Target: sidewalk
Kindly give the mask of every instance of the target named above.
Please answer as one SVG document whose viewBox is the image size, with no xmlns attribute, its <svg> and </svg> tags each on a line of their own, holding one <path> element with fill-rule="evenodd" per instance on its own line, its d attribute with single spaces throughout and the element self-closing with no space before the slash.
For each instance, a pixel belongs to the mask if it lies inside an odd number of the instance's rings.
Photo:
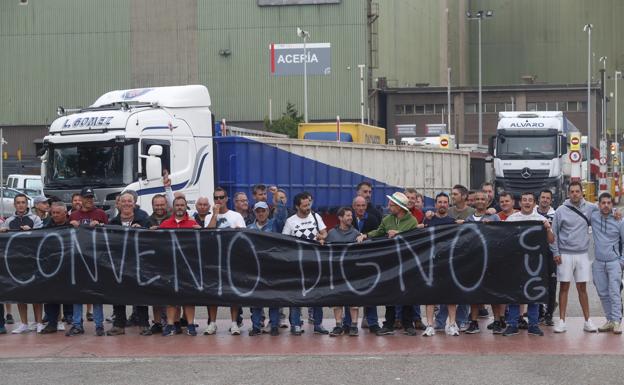
<svg viewBox="0 0 624 385">
<path fill-rule="evenodd" d="M 241 336 L 230 336 L 227 332 L 230 322 L 219 320 L 217 334 L 212 336 L 199 335 L 194 338 L 185 334 L 169 337 L 157 335 L 146 337 L 140 335 L 137 327 L 126 328 L 126 336 L 108 337 L 95 337 L 93 322 L 85 324 L 86 334 L 75 337 L 66 337 L 62 331 L 51 335 L 37 335 L 33 333 L 18 335 L 0 335 L 0 359 L 84 357 L 104 358 L 119 357 L 153 357 L 218 356 L 317 355 L 368 356 L 391 355 L 443 355 L 447 354 L 494 355 L 504 354 L 553 355 L 624 354 L 624 336 L 618 336 L 611 333 L 586 333 L 582 331 L 583 319 L 575 317 L 567 319 L 568 331 L 562 334 L 554 334 L 551 327 L 542 327 L 545 333 L 544 337 L 528 336 L 524 330 L 519 335 L 511 337 L 495 336 L 485 329 L 489 320 L 480 320 L 481 334 L 449 337 L 441 332 L 430 338 L 419 336 L 413 337 L 405 336 L 399 331 L 393 336 L 379 337 L 369 334 L 367 329 L 360 329 L 359 337 L 314 335 L 310 324 L 304 325 L 305 333 L 299 337 L 291 336 L 287 329 L 280 329 L 280 336 L 274 337 L 267 335 L 248 337 L 249 320 L 245 320 Z M 205 326 L 205 320 L 198 320 L 200 333 Z M 596 325 L 604 323 L 604 318 L 594 318 Z M 333 326 L 333 321 L 327 321 L 323 324 L 328 329 Z"/>
</svg>

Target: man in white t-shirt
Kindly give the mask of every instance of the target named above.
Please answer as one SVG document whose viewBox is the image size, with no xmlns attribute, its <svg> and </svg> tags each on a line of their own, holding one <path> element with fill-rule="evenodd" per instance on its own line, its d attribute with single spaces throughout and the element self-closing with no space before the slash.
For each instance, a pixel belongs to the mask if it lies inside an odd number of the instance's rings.
<svg viewBox="0 0 624 385">
<path fill-rule="evenodd" d="M 543 216 L 535 211 L 535 195 L 531 192 L 524 192 L 521 196 L 520 206 L 522 210 L 510 215 L 506 220 L 507 222 L 522 221 L 541 221 L 547 233 L 547 240 L 549 244 L 553 243 L 555 239 L 551 227 L 550 222 Z M 508 326 L 502 334 L 504 336 L 518 335 L 518 322 L 520 315 L 520 304 L 509 304 L 506 322 Z M 527 310 L 529 321 L 528 330 L 528 334 L 533 335 L 540 336 L 544 335 L 538 325 L 539 321 L 539 305 L 536 303 L 531 303 L 527 305 Z"/>
<path fill-rule="evenodd" d="M 216 228 L 220 229 L 231 228 L 246 228 L 244 218 L 237 212 L 228 209 L 227 205 L 228 199 L 227 192 L 222 187 L 216 187 L 213 194 L 214 201 L 213 210 L 213 214 L 207 228 Z M 210 322 L 204 332 L 204 335 L 212 335 L 216 333 L 217 327 L 216 323 L 218 306 L 208 306 Z M 239 314 L 239 307 L 235 305 L 230 306 L 231 314 L 232 323 L 230 329 L 230 335 L 240 335 L 240 328 L 237 321 Z"/>
<path fill-rule="evenodd" d="M 312 197 L 308 192 L 298 193 L 294 198 L 294 205 L 297 211 L 296 214 L 288 218 L 285 223 L 282 234 L 313 241 L 315 240 L 322 244 L 327 236 L 327 232 L 326 227 L 320 215 L 311 211 Z M 300 308 L 290 308 L 290 313 L 291 333 L 294 335 L 301 335 Z M 322 325 L 322 318 L 323 316 L 322 307 L 313 307 L 314 331 L 315 334 L 330 334 Z"/>
</svg>

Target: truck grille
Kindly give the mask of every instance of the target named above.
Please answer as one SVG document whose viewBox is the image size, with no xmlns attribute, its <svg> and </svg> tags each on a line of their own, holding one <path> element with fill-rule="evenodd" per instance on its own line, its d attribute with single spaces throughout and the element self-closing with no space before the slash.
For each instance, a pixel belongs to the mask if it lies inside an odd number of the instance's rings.
<svg viewBox="0 0 624 385">
<path fill-rule="evenodd" d="M 527 168 L 519 170 L 504 170 L 505 184 L 505 189 L 520 191 L 531 191 L 543 188 L 545 184 L 545 180 L 549 177 L 549 170 L 533 170 Z"/>
</svg>

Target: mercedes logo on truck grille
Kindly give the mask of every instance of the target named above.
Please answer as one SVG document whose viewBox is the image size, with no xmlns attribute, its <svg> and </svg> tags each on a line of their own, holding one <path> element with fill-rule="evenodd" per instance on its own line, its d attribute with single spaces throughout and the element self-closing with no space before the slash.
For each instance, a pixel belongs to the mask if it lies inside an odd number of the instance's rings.
<svg viewBox="0 0 624 385">
<path fill-rule="evenodd" d="M 530 169 L 528 167 L 524 167 L 526 168 L 523 168 L 520 175 L 522 176 L 522 178 L 526 179 L 530 178 L 532 174 Z"/>
</svg>

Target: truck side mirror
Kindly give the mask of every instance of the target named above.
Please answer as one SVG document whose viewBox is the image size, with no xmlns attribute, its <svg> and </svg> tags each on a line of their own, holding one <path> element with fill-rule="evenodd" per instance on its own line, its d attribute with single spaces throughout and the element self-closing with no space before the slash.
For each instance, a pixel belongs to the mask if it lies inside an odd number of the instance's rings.
<svg viewBox="0 0 624 385">
<path fill-rule="evenodd" d="M 492 156 L 494 156 L 494 148 L 495 150 L 494 144 L 497 137 L 496 136 L 492 136 L 489 138 L 488 145 L 488 153 Z"/>
<path fill-rule="evenodd" d="M 149 155 L 146 159 L 146 179 L 149 180 L 160 179 L 162 170 L 162 162 L 160 158 L 162 154 L 162 146 L 158 145 L 151 145 L 148 151 L 148 155 Z"/>
<path fill-rule="evenodd" d="M 563 155 L 567 153 L 567 137 L 563 136 L 561 136 L 560 139 L 560 155 Z"/>
</svg>

